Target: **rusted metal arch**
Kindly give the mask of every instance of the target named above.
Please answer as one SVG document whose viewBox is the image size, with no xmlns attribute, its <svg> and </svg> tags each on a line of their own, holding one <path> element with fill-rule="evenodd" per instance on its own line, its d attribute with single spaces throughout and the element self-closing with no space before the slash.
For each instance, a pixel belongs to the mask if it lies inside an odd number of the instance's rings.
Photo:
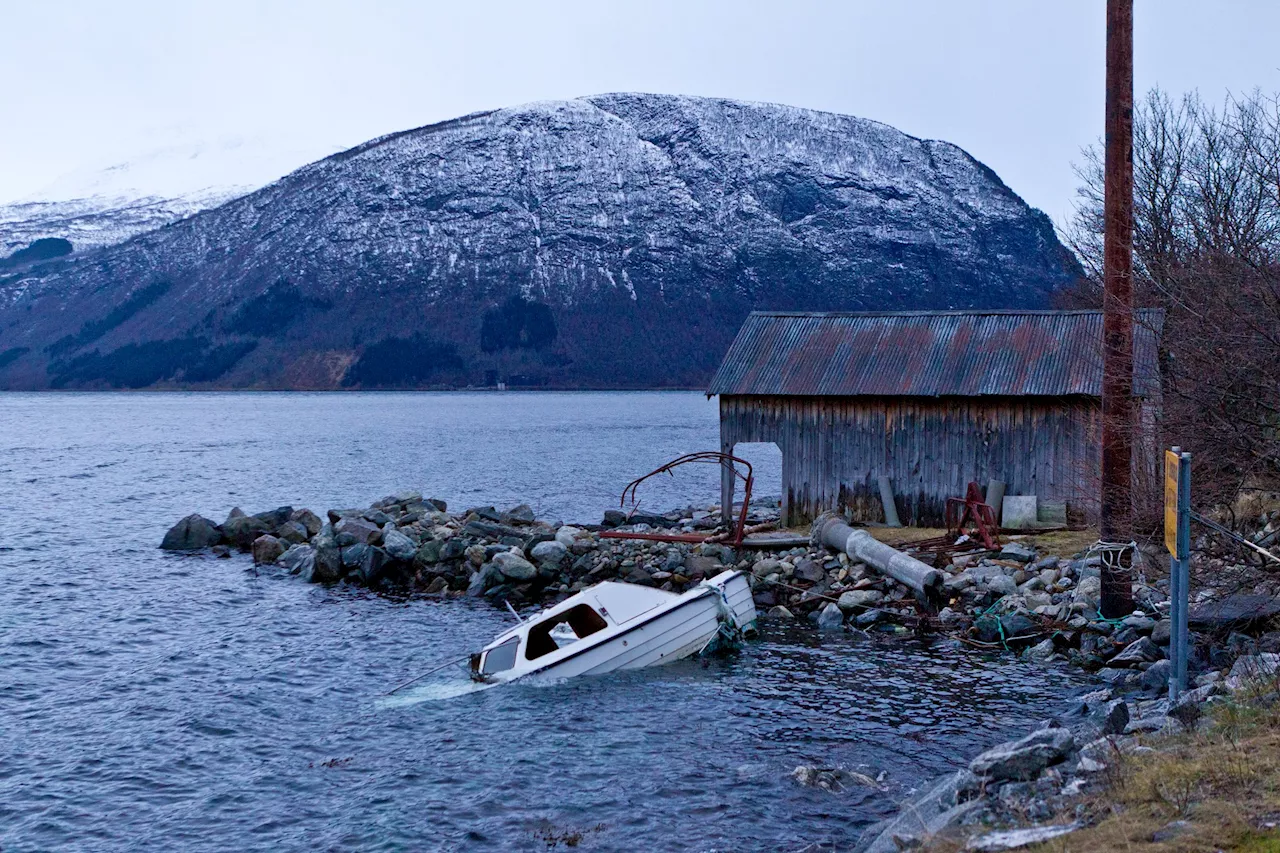
<svg viewBox="0 0 1280 853">
<path fill-rule="evenodd" d="M 619 506 L 627 507 L 629 494 L 632 507 L 638 505 L 637 490 L 640 484 L 653 477 L 663 473 L 674 476 L 673 469 L 688 464 L 716 464 L 728 475 L 744 481 L 744 497 L 742 507 L 730 540 L 735 548 L 740 547 L 746 532 L 746 522 L 754 480 L 752 465 L 746 460 L 728 453 L 717 451 L 702 451 L 683 455 L 632 481 L 623 489 Z M 675 534 L 641 533 L 618 531 L 607 531 L 601 534 L 602 538 L 633 539 L 668 542 L 701 543 L 712 537 L 705 534 Z M 738 468 L 739 464 L 745 468 L 745 473 Z"/>
</svg>

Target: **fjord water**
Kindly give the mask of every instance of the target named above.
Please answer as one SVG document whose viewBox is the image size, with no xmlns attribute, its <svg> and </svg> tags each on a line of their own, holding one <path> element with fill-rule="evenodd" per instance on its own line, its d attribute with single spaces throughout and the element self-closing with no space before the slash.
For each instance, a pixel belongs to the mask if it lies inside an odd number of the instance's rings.
<svg viewBox="0 0 1280 853">
<path fill-rule="evenodd" d="M 481 645 L 511 619 L 505 612 L 472 600 L 392 599 L 351 588 L 311 586 L 247 560 L 164 554 L 156 548 L 169 524 L 193 511 L 221 520 L 233 504 L 254 512 L 284 504 L 316 509 L 366 504 L 385 494 L 411 487 L 458 505 L 531 503 L 542 517 L 596 521 L 629 479 L 682 452 L 718 447 L 715 402 L 693 393 L 261 394 L 0 394 L 0 850 L 546 850 L 581 833 L 580 850 L 794 850 L 816 841 L 846 849 L 867 823 L 885 816 L 909 789 L 1059 709 L 1070 680 L 1061 673 L 912 641 L 819 635 L 807 629 L 772 625 L 738 657 L 545 685 L 509 686 L 471 693 L 460 670 L 446 671 L 401 702 L 383 705 L 378 694 L 406 678 Z M 788 773 L 806 762 L 885 774 L 885 791 L 856 787 L 842 794 L 798 786 Z M 709 468 L 643 491 L 648 509 L 714 501 L 716 472 Z M 765 456 L 764 480 L 777 479 L 777 456 Z"/>
</svg>

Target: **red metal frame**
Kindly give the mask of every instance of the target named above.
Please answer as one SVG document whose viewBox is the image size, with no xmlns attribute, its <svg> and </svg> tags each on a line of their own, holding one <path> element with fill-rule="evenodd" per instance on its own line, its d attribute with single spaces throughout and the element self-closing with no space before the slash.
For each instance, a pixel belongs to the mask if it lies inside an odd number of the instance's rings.
<svg viewBox="0 0 1280 853">
<path fill-rule="evenodd" d="M 969 482 L 965 498 L 948 498 L 945 509 L 945 519 L 948 529 L 956 534 L 964 533 L 965 524 L 972 522 L 974 536 L 980 539 L 987 549 L 995 550 L 997 546 L 995 537 L 998 529 L 993 508 L 986 503 L 980 488 L 976 482 Z"/>
<path fill-rule="evenodd" d="M 632 514 L 638 505 L 637 488 L 645 480 L 662 473 L 672 474 L 673 468 L 692 463 L 715 464 L 732 472 L 734 476 L 744 481 L 744 494 L 741 512 L 734 529 L 732 541 L 735 548 L 740 547 L 745 534 L 746 522 L 754 479 L 751 464 L 745 460 L 727 453 L 715 451 L 703 451 L 684 455 L 632 481 L 624 488 L 620 500 L 620 506 L 627 506 L 629 492 L 631 496 Z M 638 539 L 664 542 L 701 543 L 713 538 L 714 534 L 673 534 L 612 531 L 601 532 L 601 538 L 624 539 Z M 746 468 L 745 474 L 737 468 L 738 464 Z"/>
</svg>

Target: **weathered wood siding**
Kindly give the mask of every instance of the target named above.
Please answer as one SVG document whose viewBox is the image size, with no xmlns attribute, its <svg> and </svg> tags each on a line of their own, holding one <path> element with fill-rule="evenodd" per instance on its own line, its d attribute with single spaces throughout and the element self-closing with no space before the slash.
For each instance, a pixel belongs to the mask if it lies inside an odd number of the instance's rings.
<svg viewBox="0 0 1280 853">
<path fill-rule="evenodd" d="M 1067 501 L 1090 516 L 1094 515 L 1100 475 L 1100 411 L 1096 400 L 1085 397 L 936 398 L 888 397 L 768 397 L 722 395 L 720 401 L 722 450 L 744 442 L 774 442 L 781 450 L 784 511 L 788 524 L 802 523 L 829 509 L 848 509 L 856 520 L 883 521 L 876 478 L 886 474 L 892 479 L 899 517 L 905 525 L 941 526 L 947 497 L 963 496 L 970 480 L 985 485 L 991 478 L 1007 482 L 1007 495 L 1036 495 L 1043 501 Z"/>
</svg>

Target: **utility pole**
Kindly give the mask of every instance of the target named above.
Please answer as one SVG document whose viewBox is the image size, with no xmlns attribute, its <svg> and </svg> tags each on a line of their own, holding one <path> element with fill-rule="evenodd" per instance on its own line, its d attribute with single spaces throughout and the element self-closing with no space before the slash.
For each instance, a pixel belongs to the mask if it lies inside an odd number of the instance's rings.
<svg viewBox="0 0 1280 853">
<path fill-rule="evenodd" d="M 1102 544 L 1132 542 L 1132 489 L 1133 405 L 1132 400 L 1133 344 L 1132 247 L 1133 221 L 1133 0 L 1106 0 L 1106 60 L 1103 339 L 1101 538 Z M 1112 619 L 1132 612 L 1132 548 L 1103 548 L 1101 574 L 1101 615 Z"/>
</svg>

